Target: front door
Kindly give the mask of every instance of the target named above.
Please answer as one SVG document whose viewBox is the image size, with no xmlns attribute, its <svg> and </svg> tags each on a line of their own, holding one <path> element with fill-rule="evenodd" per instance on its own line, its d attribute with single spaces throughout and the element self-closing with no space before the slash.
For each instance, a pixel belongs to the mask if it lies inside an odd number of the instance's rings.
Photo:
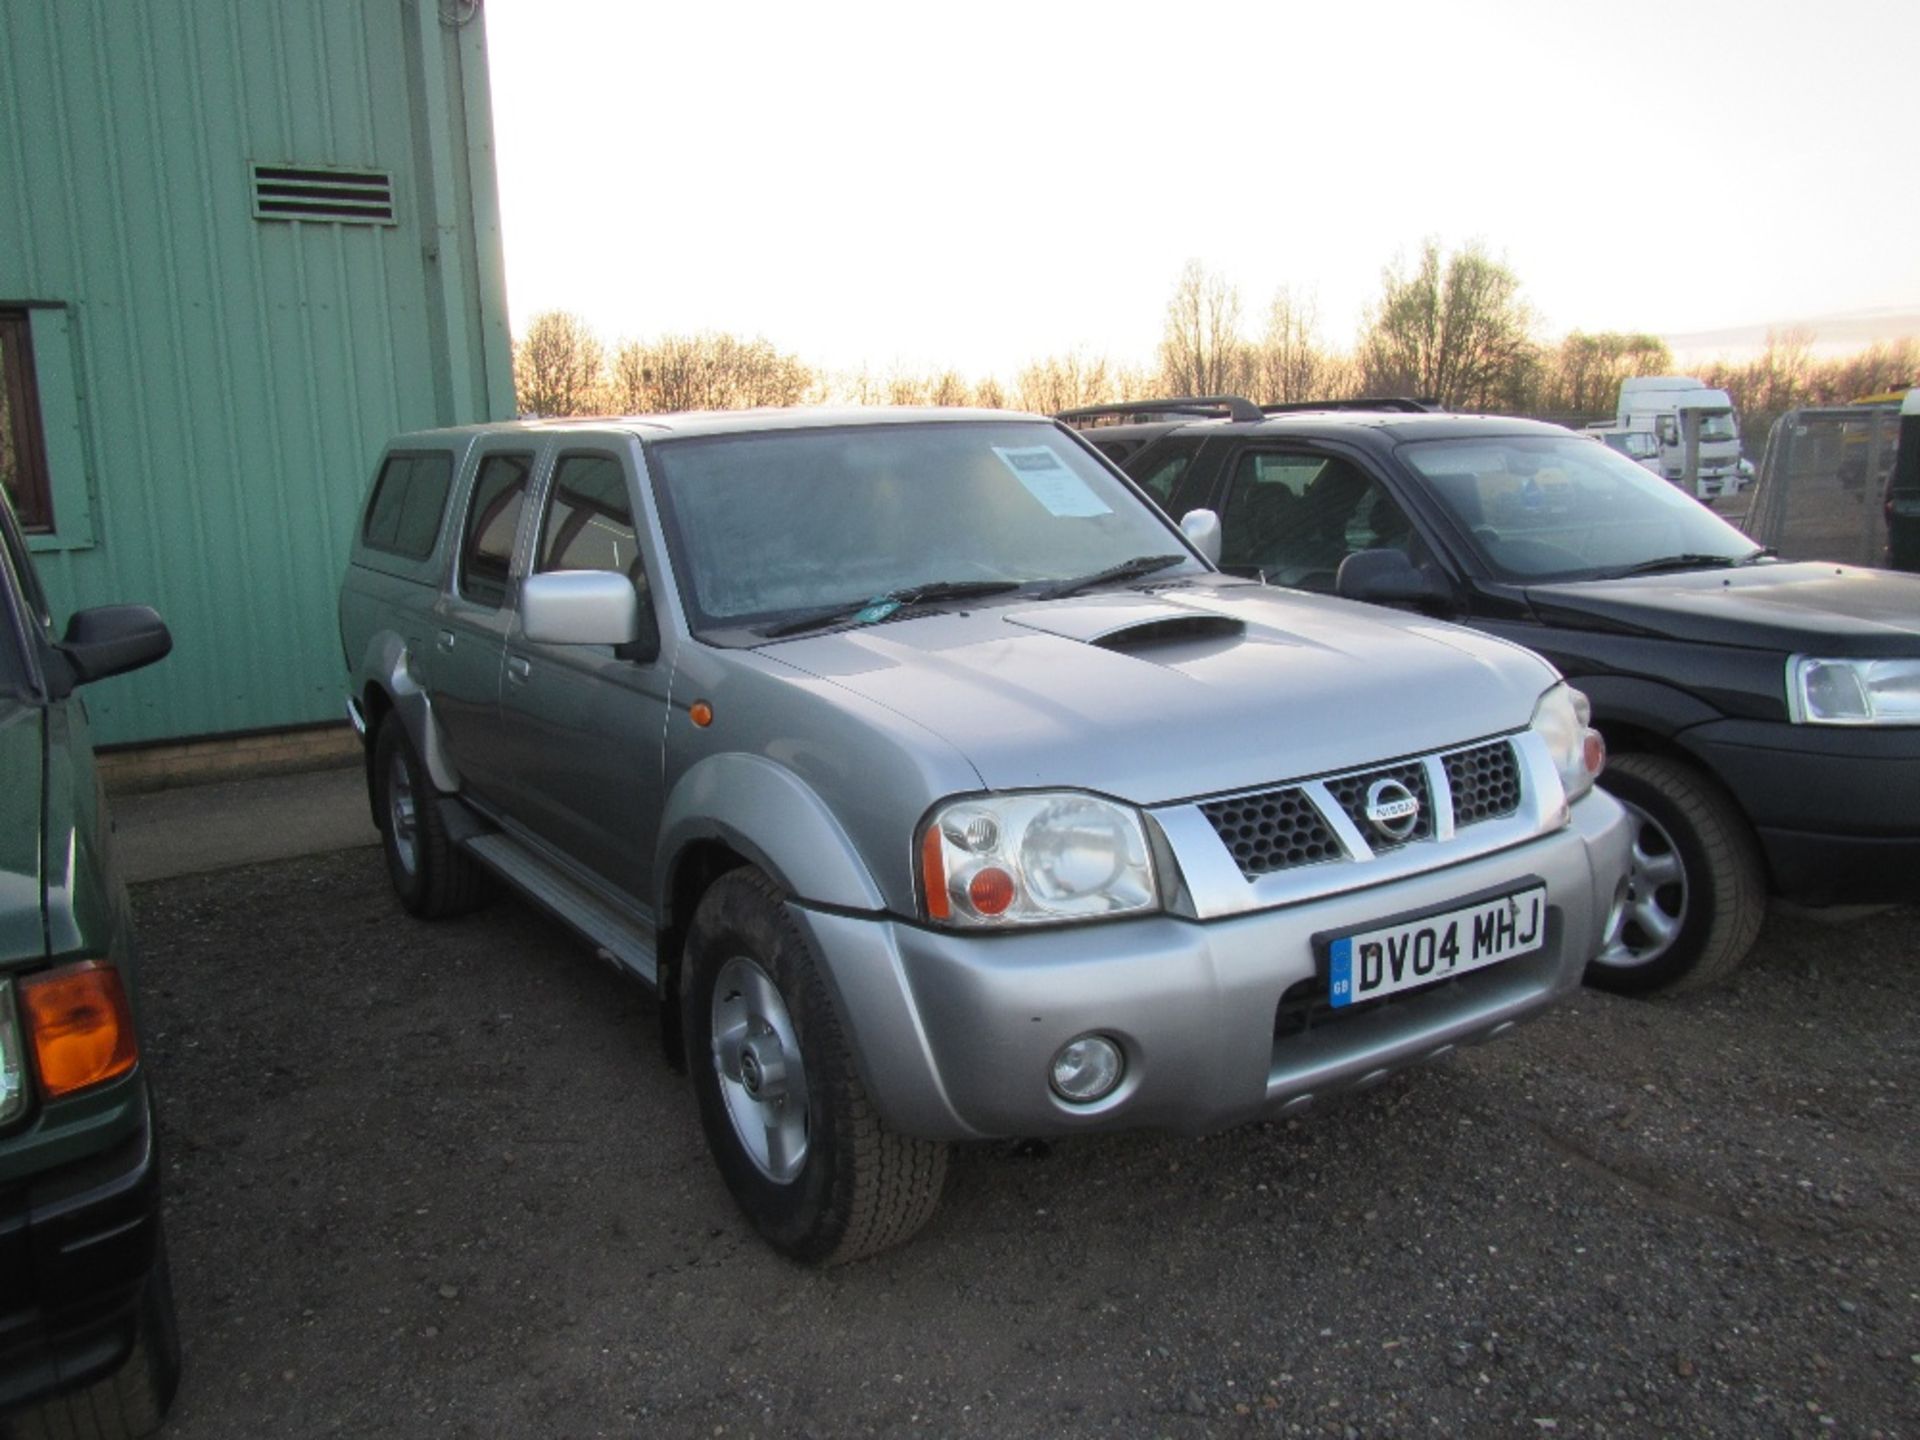
<svg viewBox="0 0 1920 1440">
<path fill-rule="evenodd" d="M 516 623 L 508 635 L 501 704 L 505 722 L 512 732 L 514 813 L 540 840 L 595 871 L 602 880 L 645 905 L 652 899 L 646 892 L 661 807 L 669 668 L 661 659 L 650 577 L 636 535 L 635 477 L 625 455 L 611 443 L 607 449 L 562 449 L 556 458 L 534 536 L 528 573 L 602 569 L 628 576 L 639 596 L 643 638 L 631 647 L 538 644 L 527 639 Z"/>
</svg>

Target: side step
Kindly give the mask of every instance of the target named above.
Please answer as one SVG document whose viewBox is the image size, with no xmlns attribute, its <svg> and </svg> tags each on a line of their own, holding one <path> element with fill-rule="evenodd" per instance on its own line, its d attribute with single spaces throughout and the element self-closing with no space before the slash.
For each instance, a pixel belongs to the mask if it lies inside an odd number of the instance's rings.
<svg viewBox="0 0 1920 1440">
<path fill-rule="evenodd" d="M 658 972 L 655 930 L 650 924 L 620 909 L 503 832 L 476 834 L 464 841 L 464 848 L 507 882 L 601 950 L 602 955 L 657 989 Z"/>
</svg>

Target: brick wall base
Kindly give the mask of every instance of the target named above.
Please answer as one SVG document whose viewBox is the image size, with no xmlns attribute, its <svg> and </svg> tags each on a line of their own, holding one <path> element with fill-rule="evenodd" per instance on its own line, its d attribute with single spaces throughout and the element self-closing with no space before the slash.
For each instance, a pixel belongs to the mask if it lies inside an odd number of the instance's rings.
<svg viewBox="0 0 1920 1440">
<path fill-rule="evenodd" d="M 284 730 L 225 736 L 103 750 L 96 759 L 106 789 L 113 794 L 135 793 L 217 781 L 340 767 L 361 763 L 362 747 L 352 727 L 343 722 Z"/>
</svg>

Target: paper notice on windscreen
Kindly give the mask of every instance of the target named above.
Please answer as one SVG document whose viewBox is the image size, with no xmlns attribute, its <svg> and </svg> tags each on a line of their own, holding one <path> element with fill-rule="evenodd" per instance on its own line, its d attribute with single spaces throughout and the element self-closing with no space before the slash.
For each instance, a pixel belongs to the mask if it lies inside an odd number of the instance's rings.
<svg viewBox="0 0 1920 1440">
<path fill-rule="evenodd" d="M 1053 515 L 1063 517 L 1092 517 L 1111 513 L 1110 509 L 1083 479 L 1074 473 L 1050 447 L 1042 446 L 1012 448 L 995 446 L 994 452 L 1029 492 Z"/>
</svg>

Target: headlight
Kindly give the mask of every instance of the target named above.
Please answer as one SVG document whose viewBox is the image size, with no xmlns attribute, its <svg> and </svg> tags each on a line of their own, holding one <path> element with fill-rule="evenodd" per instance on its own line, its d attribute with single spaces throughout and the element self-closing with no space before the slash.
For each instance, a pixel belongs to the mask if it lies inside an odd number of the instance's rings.
<svg viewBox="0 0 1920 1440">
<path fill-rule="evenodd" d="M 1920 725 L 1920 659 L 1864 660 L 1793 656 L 1787 665 L 1787 699 L 1790 718 L 1794 723 L 1840 725 Z"/>
<path fill-rule="evenodd" d="M 0 1128 L 19 1115 L 27 1103 L 25 1067 L 21 1033 L 18 1026 L 11 985 L 0 980 Z"/>
<path fill-rule="evenodd" d="M 1159 909 L 1159 892 L 1142 818 L 1135 809 L 1085 794 L 1068 792 L 983 796 L 946 803 L 935 810 L 923 832 L 919 850 L 923 901 L 928 919 L 956 926 L 991 927 L 1104 918 Z"/>
<path fill-rule="evenodd" d="M 1604 767 L 1606 751 L 1604 739 L 1590 727 L 1591 707 L 1586 695 L 1563 682 L 1549 689 L 1539 700 L 1529 726 L 1545 742 L 1562 782 L 1569 803 L 1587 793 Z"/>
</svg>

